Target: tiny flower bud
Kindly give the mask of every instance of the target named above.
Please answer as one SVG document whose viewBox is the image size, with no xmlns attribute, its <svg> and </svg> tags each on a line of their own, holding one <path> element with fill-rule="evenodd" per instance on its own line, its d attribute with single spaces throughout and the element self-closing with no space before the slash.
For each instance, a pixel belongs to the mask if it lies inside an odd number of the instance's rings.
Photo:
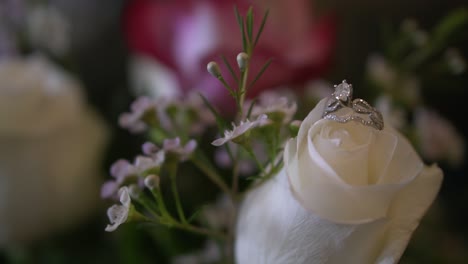
<svg viewBox="0 0 468 264">
<path fill-rule="evenodd" d="M 207 71 L 213 76 L 217 78 L 220 78 L 221 76 L 221 71 L 219 66 L 216 62 L 212 61 L 207 64 Z"/>
<path fill-rule="evenodd" d="M 160 179 L 157 175 L 151 174 L 153 175 L 149 175 L 145 178 L 144 183 L 147 188 L 151 190 L 157 188 L 159 188 L 160 180 Z"/>
<path fill-rule="evenodd" d="M 133 184 L 129 186 L 129 191 L 130 197 L 132 197 L 134 199 L 138 199 L 138 197 L 139 197 L 141 193 L 141 189 L 135 184 Z"/>
<path fill-rule="evenodd" d="M 237 60 L 238 66 L 242 73 L 246 68 L 248 63 L 249 57 L 245 52 L 242 52 L 237 55 Z"/>
</svg>

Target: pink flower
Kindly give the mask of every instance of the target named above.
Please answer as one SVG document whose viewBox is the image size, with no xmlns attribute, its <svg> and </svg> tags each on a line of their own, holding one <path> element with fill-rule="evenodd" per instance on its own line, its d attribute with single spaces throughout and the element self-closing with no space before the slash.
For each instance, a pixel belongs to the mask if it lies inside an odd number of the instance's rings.
<svg viewBox="0 0 468 264">
<path fill-rule="evenodd" d="M 184 92 L 195 89 L 200 91 L 218 106 L 226 105 L 229 95 L 219 82 L 205 71 L 208 62 L 215 60 L 221 63 L 220 55 L 224 55 L 237 71 L 236 55 L 242 51 L 242 39 L 234 13 L 234 6 L 238 7 L 241 14 L 245 14 L 249 6 L 254 6 L 254 34 L 258 29 L 265 10 L 269 8 L 270 14 L 261 38 L 254 52 L 250 77 L 254 77 L 269 58 L 273 58 L 273 62 L 263 76 L 252 89 L 250 95 L 258 94 L 262 90 L 285 84 L 309 80 L 322 74 L 330 60 L 335 36 L 334 24 L 330 17 L 323 19 L 315 19 L 310 12 L 311 8 L 307 0 L 277 1 L 273 2 L 264 0 L 254 2 L 246 0 L 186 0 L 168 1 L 146 0 L 132 0 L 126 8 L 124 14 L 124 29 L 130 49 L 137 54 L 150 56 L 174 71 L 177 75 L 180 89 Z M 235 84 L 226 67 L 222 67 L 222 72 L 228 83 Z"/>
</svg>

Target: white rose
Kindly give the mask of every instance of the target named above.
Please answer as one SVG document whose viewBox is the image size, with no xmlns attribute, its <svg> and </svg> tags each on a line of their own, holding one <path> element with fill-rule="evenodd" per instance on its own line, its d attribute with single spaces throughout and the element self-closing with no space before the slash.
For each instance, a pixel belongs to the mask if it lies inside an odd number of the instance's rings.
<svg viewBox="0 0 468 264">
<path fill-rule="evenodd" d="M 384 130 L 380 131 L 357 122 L 339 123 L 334 121 L 320 119 L 324 108 L 325 98 L 316 107 L 303 122 L 296 139 L 292 139 L 287 143 L 284 156 L 285 166 L 279 174 L 250 192 L 247 196 L 240 210 L 237 228 L 236 255 L 238 263 L 295 263 L 397 263 L 420 220 L 437 195 L 442 179 L 442 171 L 436 166 L 425 166 L 410 144 L 402 135 L 386 124 Z"/>
<path fill-rule="evenodd" d="M 26 58 L 13 58 L 0 61 L 0 246 L 15 242 L 24 242 L 37 239 L 50 232 L 61 229 L 82 219 L 99 205 L 99 187 L 101 180 L 98 171 L 106 140 L 106 128 L 101 119 L 85 104 L 81 85 L 70 76 L 42 57 L 34 56 Z"/>
</svg>

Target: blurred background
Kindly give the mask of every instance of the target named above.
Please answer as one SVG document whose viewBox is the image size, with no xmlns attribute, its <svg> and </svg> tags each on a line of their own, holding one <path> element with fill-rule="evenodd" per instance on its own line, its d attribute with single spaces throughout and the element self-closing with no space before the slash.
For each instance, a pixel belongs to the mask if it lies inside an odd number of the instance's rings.
<svg viewBox="0 0 468 264">
<path fill-rule="evenodd" d="M 0 0 L 0 263 L 170 263 L 170 258 L 189 248 L 174 252 L 162 246 L 154 238 L 156 233 L 140 226 L 126 225 L 111 234 L 103 231 L 107 223 L 106 208 L 113 202 L 100 198 L 101 184 L 110 178 L 108 169 L 115 160 L 122 158 L 132 159 L 144 141 L 143 136 L 130 133 L 119 127 L 119 115 L 128 110 L 130 103 L 139 95 L 161 96 L 185 94 L 188 89 L 197 89 L 208 94 L 215 105 L 222 105 L 224 98 L 204 79 L 206 63 L 218 54 L 235 55 L 239 52 L 240 36 L 227 34 L 232 27 L 217 24 L 235 22 L 233 3 L 243 6 L 251 3 L 247 1 L 82 0 Z M 272 71 L 278 78 L 266 75 L 258 91 L 282 86 L 293 87 L 301 101 L 299 116 L 309 111 L 325 85 L 339 83 L 344 79 L 353 84 L 357 97 L 369 99 L 409 137 L 427 162 L 437 162 L 445 171 L 445 178 L 438 198 L 417 230 L 400 263 L 465 263 L 468 258 L 468 194 L 467 163 L 465 152 L 468 133 L 464 107 L 467 96 L 468 17 L 466 3 L 456 0 L 374 1 L 366 0 L 344 1 L 264 1 L 254 2 L 260 9 L 275 4 L 267 23 L 264 43 L 258 47 L 260 56 L 279 58 L 272 63 Z"/>
</svg>

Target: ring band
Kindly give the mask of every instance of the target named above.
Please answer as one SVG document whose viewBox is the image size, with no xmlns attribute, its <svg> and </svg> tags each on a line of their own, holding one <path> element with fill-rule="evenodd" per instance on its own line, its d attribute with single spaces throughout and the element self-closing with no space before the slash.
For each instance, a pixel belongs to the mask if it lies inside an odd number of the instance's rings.
<svg viewBox="0 0 468 264">
<path fill-rule="evenodd" d="M 322 117 L 323 119 L 332 120 L 341 123 L 345 123 L 351 121 L 355 121 L 367 126 L 373 127 L 378 130 L 382 130 L 384 127 L 384 121 L 381 113 L 364 100 L 359 98 L 352 100 L 352 96 L 353 90 L 352 85 L 343 80 L 341 84 L 335 86 L 335 90 L 331 97 L 327 101 Z"/>
</svg>

